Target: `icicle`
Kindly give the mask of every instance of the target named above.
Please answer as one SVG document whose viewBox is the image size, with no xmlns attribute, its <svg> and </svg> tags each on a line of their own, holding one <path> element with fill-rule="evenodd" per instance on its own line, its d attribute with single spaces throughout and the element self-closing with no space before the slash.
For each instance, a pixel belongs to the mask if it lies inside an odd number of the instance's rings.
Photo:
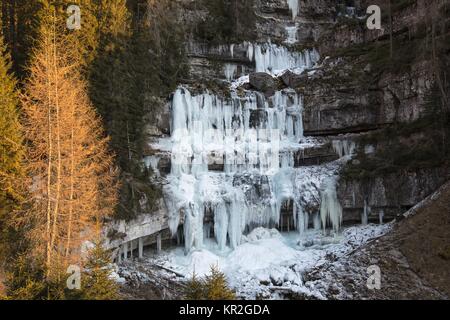
<svg viewBox="0 0 450 320">
<path fill-rule="evenodd" d="M 144 161 L 147 168 L 150 168 L 157 177 L 160 177 L 160 172 L 158 167 L 160 159 L 159 157 L 155 156 L 147 156 L 149 157 L 145 157 Z"/>
<path fill-rule="evenodd" d="M 354 154 L 356 147 L 356 145 L 354 141 L 344 140 L 333 140 L 332 142 L 332 146 L 335 153 L 339 155 L 339 158 L 345 157 L 349 157 L 351 158 Z"/>
<path fill-rule="evenodd" d="M 304 235 L 304 234 L 308 228 L 309 219 L 308 214 L 309 213 L 304 212 L 303 207 L 302 209 L 301 205 L 297 204 L 294 201 L 294 224 L 296 225 L 297 229 L 299 232 L 300 236 Z"/>
<path fill-rule="evenodd" d="M 381 226 L 384 222 L 383 223 L 384 217 L 384 211 L 382 208 L 379 212 L 379 223 Z"/>
<path fill-rule="evenodd" d="M 367 200 L 364 200 L 364 206 L 363 213 L 361 217 L 361 221 L 362 225 L 367 225 L 368 223 L 368 218 L 370 214 L 371 209 L 369 205 L 368 204 Z"/>
<path fill-rule="evenodd" d="M 327 227 L 328 222 L 331 223 L 332 228 L 334 232 L 338 232 L 340 228 L 342 221 L 342 208 L 337 198 L 336 189 L 336 177 L 331 177 L 324 181 L 321 192 L 321 203 L 320 212 L 323 230 Z"/>
<path fill-rule="evenodd" d="M 230 247 L 234 249 L 239 245 L 240 245 L 241 241 L 242 234 L 245 228 L 246 220 L 245 222 L 246 213 L 246 209 L 244 205 L 236 196 L 231 203 L 229 209 L 228 237 L 230 242 Z"/>
<path fill-rule="evenodd" d="M 224 203 L 220 203 L 214 210 L 214 231 L 215 235 L 218 245 L 219 249 L 221 250 L 225 249 L 227 240 L 228 226 L 228 222 L 229 222 L 227 210 L 226 206 Z"/>
<path fill-rule="evenodd" d="M 297 39 L 298 25 L 296 22 L 295 26 L 289 26 L 285 27 L 286 32 L 287 36 L 285 43 L 290 44 L 294 44 L 298 41 Z"/>
<path fill-rule="evenodd" d="M 247 52 L 247 57 L 249 61 L 253 61 L 254 59 L 254 45 L 252 43 L 248 43 Z"/>
<path fill-rule="evenodd" d="M 310 68 L 319 60 L 319 56 L 316 50 L 306 50 L 302 52 L 294 52 L 285 47 L 279 46 L 275 44 L 268 43 L 263 45 L 255 45 L 255 51 L 254 53 L 257 72 L 265 72 L 277 75 L 288 69 L 291 69 L 300 74 L 305 68 Z"/>
<path fill-rule="evenodd" d="M 203 245 L 203 217 L 204 209 L 203 207 L 199 208 L 196 204 L 190 204 L 189 208 L 185 208 L 184 236 L 185 240 L 185 252 L 187 253 L 193 248 L 201 248 Z"/>
<path fill-rule="evenodd" d="M 228 64 L 228 63 L 224 65 L 224 71 L 225 77 L 228 81 L 232 81 L 236 76 L 237 70 L 237 65 L 235 64 Z"/>
<path fill-rule="evenodd" d="M 321 220 L 320 215 L 321 214 L 317 213 L 315 215 L 314 213 L 313 221 L 313 225 L 315 231 L 316 229 L 316 231 L 321 229 Z"/>
<path fill-rule="evenodd" d="M 287 0 L 289 8 L 292 14 L 292 20 L 295 20 L 299 12 L 299 0 Z"/>
</svg>

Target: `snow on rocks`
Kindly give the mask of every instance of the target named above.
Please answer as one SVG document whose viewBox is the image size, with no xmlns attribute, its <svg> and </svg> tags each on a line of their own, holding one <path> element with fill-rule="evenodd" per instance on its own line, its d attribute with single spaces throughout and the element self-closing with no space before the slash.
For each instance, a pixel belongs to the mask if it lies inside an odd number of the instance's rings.
<svg viewBox="0 0 450 320">
<path fill-rule="evenodd" d="M 327 299 L 327 292 L 333 291 L 333 279 L 325 277 L 311 281 L 308 274 L 317 268 L 326 264 L 336 265 L 351 252 L 368 242 L 385 234 L 391 229 L 391 224 L 381 225 L 369 225 L 365 226 L 357 226 L 344 229 L 339 235 L 329 236 L 324 236 L 320 230 L 310 230 L 300 238 L 302 242 L 310 241 L 312 245 L 308 247 L 303 246 L 299 241 L 300 237 L 298 233 L 294 232 L 280 234 L 277 230 L 260 228 L 256 229 L 245 237 L 245 242 L 233 250 L 229 249 L 220 250 L 216 242 L 209 239 L 205 243 L 205 249 L 191 251 L 188 255 L 184 255 L 182 248 L 175 248 L 168 250 L 157 256 L 152 256 L 141 262 L 128 263 L 122 266 L 119 273 L 120 277 L 134 282 L 143 281 L 149 281 L 148 276 L 142 270 L 157 266 L 164 267 L 154 276 L 175 281 L 183 281 L 175 275 L 184 275 L 186 280 L 194 274 L 202 277 L 210 272 L 211 266 L 216 266 L 226 274 L 230 285 L 241 299 L 283 299 L 291 297 L 310 299 Z"/>
<path fill-rule="evenodd" d="M 259 227 L 255 229 L 252 232 L 246 236 L 244 236 L 243 242 L 252 242 L 257 241 L 263 239 L 268 239 L 276 237 L 281 237 L 281 236 L 280 232 L 276 229 L 268 229 L 260 227 Z"/>
</svg>

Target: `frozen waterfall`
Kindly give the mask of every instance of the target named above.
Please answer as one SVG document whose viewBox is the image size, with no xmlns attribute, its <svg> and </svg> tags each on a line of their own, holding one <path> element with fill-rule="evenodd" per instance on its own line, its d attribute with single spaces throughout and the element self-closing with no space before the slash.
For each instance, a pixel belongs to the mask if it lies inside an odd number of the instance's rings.
<svg viewBox="0 0 450 320">
<path fill-rule="evenodd" d="M 248 47 L 248 57 L 251 57 L 255 60 L 256 72 L 265 72 L 278 75 L 288 69 L 296 73 L 300 73 L 309 68 L 312 68 L 319 59 L 319 54 L 315 49 L 309 50 L 305 50 L 301 52 L 295 52 L 285 47 L 276 45 L 269 42 L 270 43 L 252 45 L 251 43 Z"/>
<path fill-rule="evenodd" d="M 320 216 L 324 227 L 331 225 L 334 231 L 338 231 L 342 217 L 342 212 L 336 198 L 335 183 L 324 182 L 324 178 L 333 175 L 335 168 L 326 166 L 298 167 L 295 160 L 315 144 L 303 136 L 303 97 L 291 89 L 278 90 L 270 99 L 258 92 L 246 90 L 238 96 L 234 89 L 239 79 L 231 84 L 231 95 L 226 98 L 207 91 L 195 95 L 186 87 L 180 86 L 173 95 L 171 103 L 171 136 L 165 147 L 171 151 L 171 171 L 163 188 L 165 202 L 169 212 L 169 225 L 173 236 L 183 234 L 186 253 L 195 248 L 202 248 L 204 237 L 215 237 L 218 250 L 224 250 L 228 247 L 235 248 L 241 244 L 243 235 L 257 227 L 273 227 L 283 224 L 283 217 L 292 221 L 291 225 L 302 234 L 309 228 L 310 222 L 316 228 L 320 227 Z M 247 57 L 255 63 L 256 71 L 275 73 L 289 69 L 295 72 L 312 67 L 319 59 L 317 51 L 291 52 L 286 48 L 271 44 L 255 44 L 247 43 Z M 231 82 L 236 76 L 236 67 L 227 63 L 224 67 L 225 78 Z M 322 209 L 314 212 L 307 206 L 313 203 Z M 155 160 L 148 158 L 148 167 L 157 167 Z"/>
</svg>

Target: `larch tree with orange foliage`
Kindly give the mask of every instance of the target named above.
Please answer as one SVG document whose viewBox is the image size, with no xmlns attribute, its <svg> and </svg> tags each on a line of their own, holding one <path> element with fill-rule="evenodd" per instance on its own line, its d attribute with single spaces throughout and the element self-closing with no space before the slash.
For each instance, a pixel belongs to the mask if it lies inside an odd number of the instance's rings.
<svg viewBox="0 0 450 320">
<path fill-rule="evenodd" d="M 102 128 L 102 123 L 95 111 L 87 95 L 86 84 L 80 75 L 79 62 L 70 54 L 75 51 L 67 37 L 62 36 L 64 27 L 57 22 L 56 13 L 49 8 L 47 16 L 42 18 L 40 37 L 29 68 L 30 77 L 26 83 L 22 97 L 27 155 L 26 167 L 29 179 L 30 200 L 24 212 L 18 219 L 29 230 L 27 234 L 32 246 L 34 255 L 44 268 L 48 281 L 62 281 L 67 266 L 71 264 L 81 264 L 82 244 L 87 241 L 98 241 L 101 235 L 102 223 L 107 216 L 113 213 L 117 197 L 116 172 L 112 155 L 108 147 L 108 141 Z"/>
</svg>

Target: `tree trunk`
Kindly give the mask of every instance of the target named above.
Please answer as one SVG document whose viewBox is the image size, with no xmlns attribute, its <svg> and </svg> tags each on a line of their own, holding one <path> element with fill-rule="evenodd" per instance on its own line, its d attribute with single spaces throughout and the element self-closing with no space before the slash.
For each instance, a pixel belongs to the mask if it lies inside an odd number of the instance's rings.
<svg viewBox="0 0 450 320">
<path fill-rule="evenodd" d="M 51 74 L 47 73 L 47 81 L 48 111 L 48 148 L 47 179 L 47 213 L 46 230 L 47 252 L 46 262 L 47 272 L 47 277 L 49 276 L 49 272 L 51 263 L 51 247 L 50 242 L 51 234 L 50 236 L 51 222 L 51 210 L 52 194 L 51 190 L 52 176 L 52 167 L 53 147 L 52 138 L 53 134 L 52 129 L 52 111 L 51 88 L 51 84 L 50 75 Z M 50 59 L 48 49 L 46 51 L 47 64 Z M 46 48 L 48 48 L 49 48 L 47 44 Z"/>
<path fill-rule="evenodd" d="M 71 133 L 71 144 L 70 155 L 71 159 L 70 162 L 70 185 L 69 206 L 68 227 L 67 234 L 66 255 L 65 254 L 66 259 L 69 257 L 71 241 L 72 224 L 73 214 L 74 187 L 74 156 L 75 158 L 74 149 L 74 128 L 72 124 Z M 74 111 L 72 108 L 72 116 L 74 115 Z"/>
<path fill-rule="evenodd" d="M 17 56 L 17 50 L 16 35 L 15 6 L 15 0 L 10 0 L 10 4 L 9 11 L 10 11 L 9 16 L 10 23 L 9 27 L 10 31 L 10 49 L 12 53 L 12 55 L 15 59 Z"/>
<path fill-rule="evenodd" d="M 56 183 L 56 194 L 54 210 L 53 217 L 52 227 L 51 250 L 53 250 L 57 235 L 57 228 L 60 202 L 61 184 L 61 143 L 60 126 L 59 93 L 58 73 L 57 62 L 57 57 L 56 46 L 57 45 L 53 45 L 54 48 L 53 53 L 53 69 L 55 80 L 54 86 L 55 88 L 55 107 L 56 115 L 55 115 L 56 133 L 57 162 Z M 55 44 L 56 44 L 56 17 L 54 17 L 55 21 L 53 32 L 53 40 Z"/>
<path fill-rule="evenodd" d="M 389 0 L 389 15 L 390 33 L 390 58 L 392 61 L 393 57 L 393 24 L 392 13 L 391 0 Z"/>
</svg>

